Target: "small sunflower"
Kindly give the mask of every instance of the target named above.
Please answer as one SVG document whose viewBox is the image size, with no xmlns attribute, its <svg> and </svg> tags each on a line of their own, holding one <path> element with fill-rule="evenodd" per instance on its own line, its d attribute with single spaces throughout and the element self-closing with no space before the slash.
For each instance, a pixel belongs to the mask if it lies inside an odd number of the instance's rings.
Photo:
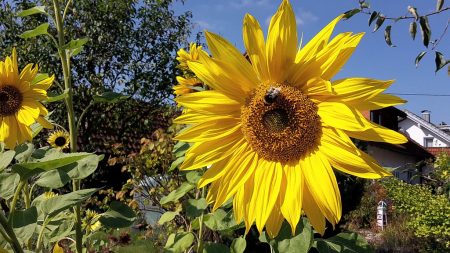
<svg viewBox="0 0 450 253">
<path fill-rule="evenodd" d="M 47 90 L 51 85 L 54 79 L 54 76 L 35 82 L 33 82 L 38 72 L 38 66 L 31 64 L 26 65 L 24 69 L 19 74 L 16 49 L 13 49 L 12 56 L 5 59 L 4 61 L 0 61 L 0 142 L 4 142 L 8 148 L 13 149 L 16 145 L 32 139 L 32 132 L 30 126 L 36 122 L 47 128 L 52 128 L 52 125 L 44 118 L 48 113 L 47 109 L 43 106 L 41 102 L 47 99 Z"/>
<path fill-rule="evenodd" d="M 70 138 L 69 134 L 65 131 L 62 130 L 58 130 L 51 133 L 47 140 L 50 145 L 55 148 L 64 149 L 69 147 L 69 142 Z"/>
<path fill-rule="evenodd" d="M 176 77 L 178 84 L 173 87 L 174 93 L 177 97 L 178 96 L 194 92 L 194 88 L 202 85 L 202 83 L 199 79 L 194 77 L 192 78 L 186 78 L 179 76 Z"/>
<path fill-rule="evenodd" d="M 243 38 L 249 61 L 230 43 L 218 35 L 206 32 L 206 38 L 212 57 L 203 51 L 199 51 L 199 60 L 187 62 L 187 66 L 210 89 L 177 97 L 176 102 L 185 110 L 174 122 L 191 125 L 177 135 L 176 139 L 193 143 L 180 169 L 189 170 L 211 165 L 199 181 L 199 187 L 210 185 L 207 197 L 208 203 L 214 203 L 214 210 L 232 198 L 234 215 L 238 223 L 244 220 L 247 232 L 254 222 L 260 233 L 265 227 L 269 236 L 273 237 L 277 235 L 284 220 L 288 221 L 294 233 L 303 211 L 316 230 L 323 235 L 327 219 L 334 226 L 341 218 L 341 197 L 333 169 L 364 178 L 378 178 L 391 175 L 371 157 L 356 147 L 349 137 L 371 141 L 395 143 L 403 143 L 407 141 L 403 135 L 375 124 L 365 119 L 360 111 L 378 109 L 403 103 L 402 98 L 382 93 L 394 82 L 355 77 L 336 80 L 331 80 L 349 58 L 364 34 L 340 33 L 330 40 L 334 27 L 343 16 L 337 17 L 302 48 L 298 49 L 296 18 L 288 0 L 284 0 L 271 20 L 266 41 L 257 19 L 248 14 L 244 17 Z"/>
<path fill-rule="evenodd" d="M 82 221 L 82 228 L 86 230 L 88 233 L 97 231 L 97 230 L 101 228 L 101 222 L 99 221 L 100 215 L 96 212 L 88 209 L 86 211 L 84 219 Z"/>
<path fill-rule="evenodd" d="M 188 61 L 194 61 L 198 60 L 199 56 L 199 52 L 203 51 L 202 46 L 198 45 L 195 43 L 190 43 L 190 47 L 188 52 L 182 48 L 177 53 L 177 59 L 179 63 L 178 68 L 182 69 L 183 70 L 187 70 L 190 68 L 186 65 Z"/>
</svg>

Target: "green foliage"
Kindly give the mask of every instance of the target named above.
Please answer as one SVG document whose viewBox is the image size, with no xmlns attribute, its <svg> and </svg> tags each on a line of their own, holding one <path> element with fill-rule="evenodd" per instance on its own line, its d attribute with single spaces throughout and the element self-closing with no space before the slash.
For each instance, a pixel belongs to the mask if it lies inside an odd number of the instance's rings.
<svg viewBox="0 0 450 253">
<path fill-rule="evenodd" d="M 410 185 L 396 179 L 391 179 L 383 181 L 383 186 L 387 188 L 388 196 L 392 201 L 396 212 L 409 215 L 408 216 L 407 226 L 414 230 L 414 234 L 418 237 L 422 238 L 429 239 L 435 244 L 433 247 L 442 247 L 450 250 L 450 218 L 450 200 L 444 195 L 434 195 L 429 187 L 421 185 Z"/>
</svg>

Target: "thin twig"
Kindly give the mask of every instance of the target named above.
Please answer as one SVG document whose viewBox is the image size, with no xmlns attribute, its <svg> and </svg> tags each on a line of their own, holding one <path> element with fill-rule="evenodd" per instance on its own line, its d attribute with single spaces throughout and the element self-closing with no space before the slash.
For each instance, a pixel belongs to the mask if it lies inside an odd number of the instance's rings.
<svg viewBox="0 0 450 253">
<path fill-rule="evenodd" d="M 436 41 L 433 45 L 432 50 L 434 50 L 440 42 L 446 33 L 450 23 L 450 19 L 449 19 L 441 35 L 437 41 L 436 39 Z"/>
<path fill-rule="evenodd" d="M 408 16 L 404 15 L 396 18 L 392 17 L 386 17 L 385 15 L 384 19 L 389 20 L 394 20 L 396 21 L 406 19 L 415 19 L 415 17 L 413 16 Z M 442 10 L 432 12 L 425 15 L 421 15 L 419 16 L 426 17 L 431 16 L 437 14 L 438 14 L 445 11 L 450 10 L 450 6 L 446 7 L 441 9 Z M 365 11 L 363 10 L 360 12 L 369 15 L 370 15 L 373 13 L 369 11 Z"/>
</svg>

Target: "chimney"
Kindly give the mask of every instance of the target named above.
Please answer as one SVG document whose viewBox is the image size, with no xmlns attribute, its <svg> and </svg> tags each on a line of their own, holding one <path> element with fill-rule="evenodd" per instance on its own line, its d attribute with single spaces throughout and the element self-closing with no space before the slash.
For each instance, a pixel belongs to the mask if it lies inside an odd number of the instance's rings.
<svg viewBox="0 0 450 253">
<path fill-rule="evenodd" d="M 425 121 L 430 122 L 430 113 L 432 113 L 428 110 L 423 110 L 422 112 L 421 110 L 422 116 L 422 117 Z"/>
</svg>

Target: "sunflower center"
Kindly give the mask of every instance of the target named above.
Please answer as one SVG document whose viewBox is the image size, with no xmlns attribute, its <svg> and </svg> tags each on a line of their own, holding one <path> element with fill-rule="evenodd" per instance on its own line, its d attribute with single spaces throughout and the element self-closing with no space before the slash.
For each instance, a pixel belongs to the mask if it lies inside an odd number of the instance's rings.
<svg viewBox="0 0 450 253">
<path fill-rule="evenodd" d="M 12 115 L 16 113 L 20 109 L 23 99 L 23 97 L 20 91 L 16 87 L 8 85 L 0 87 L 0 117 L 3 117 Z"/>
<path fill-rule="evenodd" d="M 273 84 L 269 85 L 260 85 L 247 100 L 245 105 L 241 107 L 242 125 L 242 130 L 245 137 L 252 147 L 259 155 L 268 160 L 286 163 L 292 161 L 298 160 L 313 151 L 318 145 L 321 134 L 321 125 L 320 118 L 317 113 L 318 107 L 310 99 L 297 88 L 283 84 Z"/>
<path fill-rule="evenodd" d="M 65 145 L 66 143 L 66 138 L 61 136 L 59 138 L 58 136 L 55 140 L 55 145 L 59 147 L 61 147 Z"/>
</svg>

